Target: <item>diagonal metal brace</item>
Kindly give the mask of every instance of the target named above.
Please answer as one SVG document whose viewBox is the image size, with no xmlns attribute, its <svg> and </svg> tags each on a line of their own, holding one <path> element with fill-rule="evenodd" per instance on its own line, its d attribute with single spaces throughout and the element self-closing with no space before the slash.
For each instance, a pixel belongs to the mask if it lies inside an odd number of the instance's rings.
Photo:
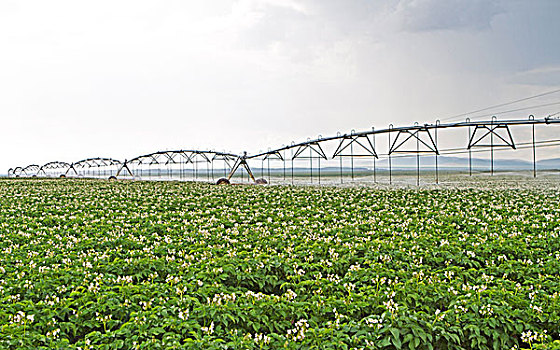
<svg viewBox="0 0 560 350">
<path fill-rule="evenodd" d="M 428 128 L 426 127 L 420 127 L 413 130 L 399 130 L 399 131 L 391 146 L 388 154 L 397 153 L 434 153 L 438 155 L 440 154 L 436 144 Z M 406 143 L 409 139 L 416 139 L 420 143 L 424 145 L 428 150 L 416 151 L 415 150 L 399 151 L 398 149 Z M 420 132 L 425 132 L 428 136 L 430 142 L 429 144 L 420 138 Z M 397 145 L 397 142 L 401 134 L 408 136 Z"/>
<path fill-rule="evenodd" d="M 333 159 L 338 156 L 345 156 L 341 153 L 351 145 L 351 144 L 356 143 L 370 155 L 378 159 L 377 153 L 370 139 L 367 135 L 344 135 L 342 139 L 334 153 L 332 157 Z M 366 145 L 362 144 L 359 140 L 359 138 L 364 138 L 368 141 Z M 350 140 L 345 146 L 344 143 L 349 140 Z"/>
<path fill-rule="evenodd" d="M 167 152 L 163 154 L 169 159 L 165 162 L 165 165 L 174 164 L 176 164 L 176 162 L 174 158 L 175 154 L 170 152 Z"/>
<path fill-rule="evenodd" d="M 510 147 L 515 150 L 516 148 L 514 141 L 508 125 L 506 124 L 495 124 L 490 126 L 483 124 L 479 125 L 476 125 L 474 130 L 469 140 L 469 145 L 468 143 L 467 149 L 471 149 L 473 147 Z M 492 144 L 490 145 L 484 144 L 480 144 L 481 141 L 485 139 L 490 136 L 495 136 L 499 139 L 503 141 L 504 144 L 500 145 L 496 145 Z M 499 129 L 506 129 L 509 140 L 505 138 L 500 135 L 495 131 Z M 475 140 L 475 136 L 478 130 L 483 130 L 484 134 L 480 136 Z"/>
<path fill-rule="evenodd" d="M 231 169 L 231 166 L 230 161 L 236 159 L 236 158 L 230 156 L 224 155 L 214 154 L 214 155 L 212 158 L 212 162 L 215 160 L 223 160 L 227 166 Z"/>
<path fill-rule="evenodd" d="M 300 158 L 311 158 L 309 157 L 300 157 L 300 156 L 305 150 L 310 149 L 316 154 L 317 154 L 319 158 L 322 158 L 326 160 L 328 159 L 325 153 L 319 143 L 320 142 L 313 142 L 302 145 L 300 145 L 292 157 L 292 161 L 293 160 L 299 157 Z"/>
<path fill-rule="evenodd" d="M 125 168 L 127 172 L 128 172 L 131 177 L 135 177 L 134 176 L 132 172 L 128 166 L 128 162 L 126 159 L 119 170 L 118 170 L 116 175 L 114 176 L 117 177 L 118 177 Z"/>
<path fill-rule="evenodd" d="M 67 170 L 64 175 L 68 175 L 71 169 L 72 170 L 73 170 L 75 175 L 76 175 L 77 177 L 78 173 L 76 170 L 74 166 L 74 164 L 71 164 L 69 168 Z"/>
<path fill-rule="evenodd" d="M 229 180 L 231 179 L 237 170 L 240 166 L 243 166 L 249 175 L 251 179 L 255 182 L 256 180 L 246 160 L 246 152 L 242 157 L 238 157 L 227 178 Z"/>
<path fill-rule="evenodd" d="M 269 159 L 278 159 L 283 161 L 284 159 L 280 153 L 279 151 L 272 151 L 270 152 L 265 154 L 263 161 Z"/>
</svg>

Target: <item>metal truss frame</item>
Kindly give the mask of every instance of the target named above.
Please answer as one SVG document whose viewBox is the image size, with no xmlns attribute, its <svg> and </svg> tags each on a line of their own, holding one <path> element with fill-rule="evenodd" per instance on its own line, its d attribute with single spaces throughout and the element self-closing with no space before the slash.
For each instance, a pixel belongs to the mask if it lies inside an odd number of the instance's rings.
<svg viewBox="0 0 560 350">
<path fill-rule="evenodd" d="M 512 149 L 516 149 L 515 143 L 512 136 L 509 126 L 506 124 L 499 123 L 491 126 L 485 125 L 475 125 L 475 128 L 469 140 L 468 144 L 467 149 L 471 149 L 473 147 L 511 147 Z M 495 131 L 500 129 L 505 129 L 507 133 L 507 139 Z M 497 145 L 493 143 L 493 138 L 494 136 L 505 143 L 501 145 Z M 483 140 L 488 138 L 492 138 L 491 144 L 478 144 Z M 478 130 L 483 130 L 486 132 L 481 136 L 479 136 L 475 141 L 475 136 Z"/>
<path fill-rule="evenodd" d="M 425 126 L 420 126 L 414 129 L 398 130 L 397 135 L 391 145 L 389 150 L 389 154 L 398 153 L 434 153 L 439 155 L 439 151 L 435 141 L 431 134 L 429 129 Z M 419 149 L 419 147 L 415 150 L 399 150 L 399 148 L 406 144 L 411 139 L 417 141 L 417 146 L 421 144 L 425 146 L 428 150 L 423 150 Z M 425 133 L 429 139 L 429 143 L 424 141 L 421 137 L 422 133 Z M 406 138 L 398 144 L 397 143 L 401 134 L 406 136 Z"/>
<path fill-rule="evenodd" d="M 536 177 L 535 130 L 535 125 L 543 125 L 560 124 L 560 118 L 545 117 L 538 119 L 531 115 L 528 119 L 514 119 L 498 121 L 496 117 L 486 121 L 471 121 L 467 118 L 464 122 L 426 124 L 401 127 L 390 126 L 385 129 L 375 129 L 359 132 L 353 131 L 349 134 L 339 134 L 329 137 L 320 137 L 297 143 L 293 142 L 286 146 L 251 155 L 244 153 L 240 155 L 224 152 L 196 150 L 159 151 L 123 161 L 110 158 L 90 158 L 72 163 L 58 161 L 50 162 L 40 166 L 34 164 L 24 167 L 9 168 L 8 176 L 15 177 L 48 176 L 47 172 L 55 170 L 63 178 L 73 170 L 78 175 L 77 169 L 118 167 L 117 174 L 111 177 L 118 177 L 125 173 L 135 179 L 135 172 L 131 167 L 151 167 L 192 165 L 196 172 L 200 163 L 204 163 L 207 167 L 212 166 L 212 178 L 214 174 L 214 161 L 224 162 L 224 172 L 228 167 L 227 180 L 231 179 L 239 168 L 244 168 L 251 180 L 256 181 L 248 161 L 254 159 L 260 159 L 264 167 L 264 161 L 277 160 L 284 162 L 284 178 L 287 160 L 292 162 L 292 182 L 294 171 L 294 159 L 310 159 L 311 178 L 313 182 L 313 161 L 317 159 L 320 183 L 320 161 L 329 159 L 322 146 L 323 143 L 334 141 L 339 142 L 330 160 L 339 157 L 342 182 L 342 157 L 352 158 L 352 176 L 354 175 L 353 158 L 358 157 L 372 157 L 374 162 L 374 179 L 375 177 L 375 160 L 379 158 L 375 142 L 376 135 L 387 134 L 389 142 L 387 155 L 389 160 L 390 176 L 391 182 L 391 156 L 396 153 L 412 153 L 417 155 L 417 168 L 419 181 L 419 153 L 435 154 L 436 160 L 436 183 L 438 167 L 437 158 L 441 151 L 438 147 L 438 130 L 454 128 L 469 128 L 468 142 L 466 149 L 469 153 L 469 173 L 472 174 L 470 162 L 471 158 L 470 150 L 476 147 L 485 147 L 491 150 L 491 171 L 494 171 L 493 149 L 497 147 L 509 147 L 517 150 L 510 128 L 514 126 L 531 126 L 532 130 L 534 174 Z M 416 141 L 416 150 L 403 150 L 404 145 Z M 354 147 L 358 148 L 363 154 L 354 154 Z M 292 156 L 286 157 L 286 151 L 290 151 Z M 490 144 L 482 144 L 486 140 L 490 140 Z M 505 136 L 498 132 L 504 132 Z"/>
<path fill-rule="evenodd" d="M 340 142 L 337 147 L 333 154 L 332 158 L 344 156 L 348 156 L 352 157 L 356 156 L 358 157 L 363 156 L 379 158 L 374 145 L 372 141 L 368 135 L 354 135 L 353 133 L 349 135 L 345 134 L 341 136 Z M 352 146 L 355 144 L 360 145 L 360 149 L 364 150 L 369 154 L 363 155 L 354 155 Z M 350 146 L 351 153 L 349 156 L 342 153 L 349 148 Z M 359 139 L 366 139 L 365 146 Z"/>
<path fill-rule="evenodd" d="M 40 168 L 37 173 L 37 176 L 48 176 L 47 172 L 44 170 L 50 170 L 67 169 L 71 167 L 71 164 L 66 162 L 60 161 L 53 161 L 47 163 L 40 167 Z M 61 171 L 61 172 L 58 177 L 65 177 L 66 175 L 66 171 Z"/>
</svg>

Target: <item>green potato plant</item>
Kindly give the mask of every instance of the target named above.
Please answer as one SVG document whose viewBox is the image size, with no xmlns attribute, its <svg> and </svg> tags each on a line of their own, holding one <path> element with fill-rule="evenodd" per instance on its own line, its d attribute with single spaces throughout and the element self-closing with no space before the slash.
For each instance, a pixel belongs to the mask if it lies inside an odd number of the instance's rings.
<svg viewBox="0 0 560 350">
<path fill-rule="evenodd" d="M 364 187 L 216 186 L 198 183 L 23 179 L 0 180 L 0 349 L 435 349 L 531 349 L 558 348 L 560 325 L 560 190 L 558 186 L 443 189 L 376 189 Z"/>
</svg>

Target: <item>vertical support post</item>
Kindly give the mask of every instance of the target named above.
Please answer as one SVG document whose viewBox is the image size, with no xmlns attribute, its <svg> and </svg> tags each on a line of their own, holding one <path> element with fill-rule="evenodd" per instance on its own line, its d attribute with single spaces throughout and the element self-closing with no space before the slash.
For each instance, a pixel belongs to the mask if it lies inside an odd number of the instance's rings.
<svg viewBox="0 0 560 350">
<path fill-rule="evenodd" d="M 310 153 L 310 158 L 309 156 L 310 162 L 310 180 L 312 184 L 313 182 L 313 156 L 311 147 L 309 147 Z"/>
<path fill-rule="evenodd" d="M 211 173 L 212 181 L 213 183 L 215 179 L 214 174 L 214 156 L 211 161 Z"/>
<path fill-rule="evenodd" d="M 353 181 L 354 179 L 354 161 L 353 148 L 353 144 L 350 144 L 351 154 L 351 177 Z"/>
<path fill-rule="evenodd" d="M 438 144 L 438 127 L 440 123 L 440 119 L 436 120 L 435 137 L 435 144 L 436 148 L 435 159 L 435 169 L 436 175 L 435 173 L 436 179 L 436 184 L 439 184 L 439 178 L 438 159 L 439 154 L 438 156 L 439 151 Z"/>
<path fill-rule="evenodd" d="M 321 159 L 319 156 L 318 161 L 318 184 L 321 184 L 321 168 L 320 161 L 321 163 Z"/>
<path fill-rule="evenodd" d="M 342 155 L 339 155 L 339 161 L 340 167 L 339 165 L 340 173 L 340 183 L 343 184 L 343 177 L 342 160 Z"/>
<path fill-rule="evenodd" d="M 354 163 L 353 146 L 353 138 L 350 144 L 350 148 L 351 156 L 350 155 L 351 161 L 351 177 L 353 181 L 354 179 Z M 351 132 L 352 136 L 355 132 L 355 130 L 352 130 Z"/>
<path fill-rule="evenodd" d="M 417 182 L 416 180 L 417 186 L 419 186 L 420 181 L 420 163 L 419 144 L 419 136 L 420 138 L 419 132 L 419 128 L 416 132 L 416 143 L 417 147 L 416 154 L 417 176 Z M 418 122 L 415 122 L 415 125 L 418 125 Z"/>
<path fill-rule="evenodd" d="M 321 156 L 319 156 L 318 159 L 318 184 L 321 184 Z M 318 135 L 318 140 L 322 139 L 323 137 L 322 135 Z"/>
<path fill-rule="evenodd" d="M 286 178 L 286 168 L 285 164 L 286 160 L 285 153 L 286 153 L 284 149 L 283 154 L 283 179 L 285 182 Z"/>
<path fill-rule="evenodd" d="M 194 157 L 195 161 L 195 175 L 197 181 L 198 179 L 198 161 L 196 160 L 196 156 Z"/>
<path fill-rule="evenodd" d="M 376 157 L 373 157 L 373 167 L 374 183 L 377 183 L 376 174 Z M 375 138 L 375 134 L 373 134 L 373 145 L 375 151 L 376 149 Z M 372 127 L 372 131 L 375 131 L 375 129 L 376 128 Z"/>
<path fill-rule="evenodd" d="M 341 154 L 338 155 L 339 159 L 339 167 L 340 179 L 340 183 L 343 184 L 343 155 Z M 337 132 L 337 137 L 341 136 L 341 133 L 339 132 Z"/>
<path fill-rule="evenodd" d="M 293 148 L 294 147 L 290 148 L 291 152 L 291 182 L 293 186 L 294 184 L 294 161 L 293 152 Z M 294 143 L 292 140 L 292 145 L 293 147 Z"/>
<path fill-rule="evenodd" d="M 472 176 L 472 156 L 471 147 L 468 147 L 468 152 L 469 158 L 468 156 L 469 162 L 468 160 L 469 166 L 469 176 L 473 177 Z M 468 140 L 472 139 L 471 138 L 471 127 L 469 124 L 468 129 Z M 470 118 L 466 118 L 466 122 L 469 123 L 470 123 Z"/>
<path fill-rule="evenodd" d="M 493 177 L 494 171 L 494 146 L 493 142 L 494 126 L 494 121 L 496 117 L 494 116 L 493 115 L 491 122 L 491 128 L 492 132 L 490 133 L 491 145 L 491 174 Z"/>
<path fill-rule="evenodd" d="M 194 153 L 192 153 L 190 158 L 192 163 L 191 180 L 191 181 L 195 181 L 195 158 Z"/>
<path fill-rule="evenodd" d="M 535 132 L 535 125 L 533 122 L 532 127 L 532 141 L 533 161 L 533 177 L 535 178 L 537 177 L 536 158 L 536 151 Z M 534 116 L 530 114 L 529 118 L 530 120 L 534 120 Z"/>
<path fill-rule="evenodd" d="M 389 151 L 388 152 L 389 172 L 389 184 L 392 184 L 392 171 L 391 152 L 391 130 L 393 127 L 393 125 L 391 124 L 389 125 L 388 140 L 389 140 L 388 147 Z"/>
<path fill-rule="evenodd" d="M 291 182 L 293 186 L 294 184 L 294 160 L 292 155 L 291 164 Z"/>
<path fill-rule="evenodd" d="M 419 147 L 419 142 L 417 139 L 417 144 L 416 161 L 417 170 L 416 173 L 417 176 L 416 181 L 417 179 L 416 183 L 418 187 L 419 186 L 420 174 L 420 162 Z"/>
<path fill-rule="evenodd" d="M 268 177 L 268 181 L 269 185 L 271 183 L 270 170 L 270 155 L 267 159 L 267 167 Z"/>
</svg>

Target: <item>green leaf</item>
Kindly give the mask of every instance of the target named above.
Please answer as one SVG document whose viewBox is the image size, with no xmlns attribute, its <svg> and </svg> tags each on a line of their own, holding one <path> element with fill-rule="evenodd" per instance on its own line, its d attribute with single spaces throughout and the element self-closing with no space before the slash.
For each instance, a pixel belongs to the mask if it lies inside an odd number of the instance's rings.
<svg viewBox="0 0 560 350">
<path fill-rule="evenodd" d="M 398 338 L 400 337 L 400 333 L 399 329 L 395 328 L 390 328 L 390 332 L 391 332 L 394 338 Z"/>
<path fill-rule="evenodd" d="M 402 344 L 400 338 L 396 337 L 392 337 L 394 338 L 391 338 L 393 344 L 397 349 L 401 349 L 402 348 Z"/>
</svg>

